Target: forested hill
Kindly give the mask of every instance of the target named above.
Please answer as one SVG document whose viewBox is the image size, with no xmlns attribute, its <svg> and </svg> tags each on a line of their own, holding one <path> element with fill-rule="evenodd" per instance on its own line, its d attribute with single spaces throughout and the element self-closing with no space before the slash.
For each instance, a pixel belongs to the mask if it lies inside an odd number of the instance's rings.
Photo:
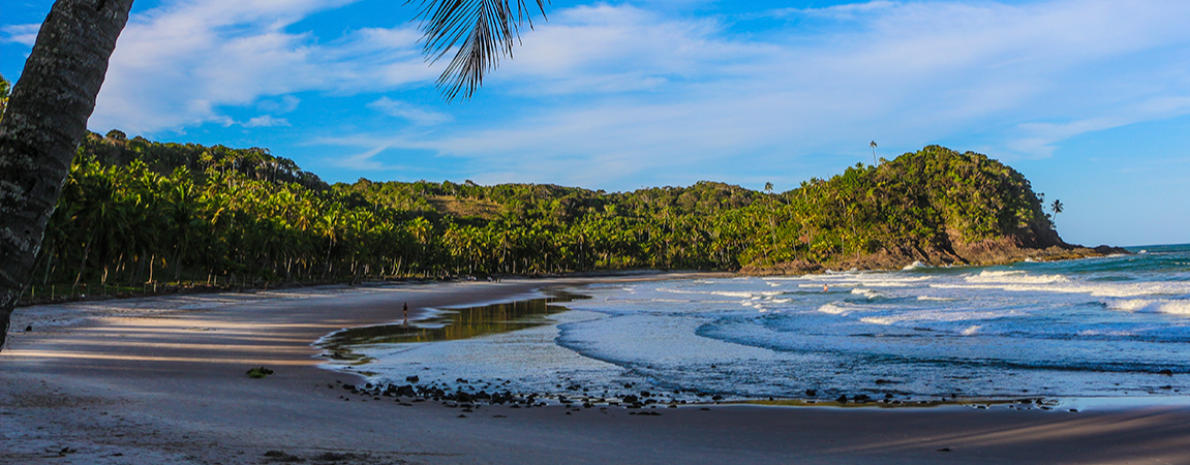
<svg viewBox="0 0 1190 465">
<path fill-rule="evenodd" d="M 638 268 L 743 270 L 755 273 L 803 272 L 823 268 L 889 268 L 919 261 L 934 264 L 1001 261 L 1072 253 L 1057 235 L 1038 195 L 1020 173 L 983 155 L 932 146 L 874 166 L 857 165 L 828 180 L 812 179 L 787 193 L 759 192 L 721 183 L 701 182 L 686 188 L 662 187 L 619 193 L 546 185 L 366 181 L 329 185 L 289 160 L 271 155 L 267 150 L 156 143 L 114 131 L 105 136 L 90 133 L 80 148 L 46 238 L 35 273 L 38 283 L 208 281 L 220 277 L 256 281 L 318 281 L 372 279 L 384 277 L 547 273 Z"/>
</svg>

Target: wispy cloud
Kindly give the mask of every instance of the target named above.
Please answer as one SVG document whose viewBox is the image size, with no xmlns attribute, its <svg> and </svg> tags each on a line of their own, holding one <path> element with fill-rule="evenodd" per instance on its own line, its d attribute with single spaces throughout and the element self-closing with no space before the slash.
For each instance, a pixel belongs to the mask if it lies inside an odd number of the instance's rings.
<svg viewBox="0 0 1190 465">
<path fill-rule="evenodd" d="M 40 24 L 23 24 L 21 25 L 6 25 L 0 28 L 0 43 L 18 43 L 30 47 L 34 44 L 40 28 Z"/>
<path fill-rule="evenodd" d="M 247 122 L 243 123 L 244 127 L 252 128 L 263 127 L 280 127 L 284 126 L 287 127 L 292 125 L 285 118 L 276 118 L 270 115 L 262 115 L 256 117 L 250 118 Z"/>
<path fill-rule="evenodd" d="M 133 17 L 121 36 L 91 122 L 91 127 L 120 127 L 137 134 L 173 130 L 224 120 L 220 107 L 252 105 L 263 99 L 276 103 L 277 112 L 297 103 L 283 96 L 301 91 L 322 91 L 345 95 L 388 90 L 398 86 L 425 84 L 437 75 L 422 60 L 417 42 L 421 35 L 409 24 L 390 29 L 364 28 L 327 41 L 308 32 L 291 32 L 286 29 L 314 13 L 348 4 L 351 0 L 278 0 L 266 2 L 247 2 L 235 0 L 207 0 L 170 3 Z"/>
<path fill-rule="evenodd" d="M 870 139 L 880 140 L 882 147 L 917 147 L 959 135 L 989 134 L 998 156 L 1047 157 L 1057 143 L 1079 134 L 1190 113 L 1181 97 L 1190 95 L 1190 74 L 1184 66 L 1190 56 L 1190 3 L 1171 1 L 1134 3 L 1072 0 L 1012 5 L 994 3 L 878 2 L 797 12 L 847 23 L 848 27 L 814 28 L 806 36 L 793 29 L 767 39 L 727 34 L 712 21 L 667 18 L 629 6 L 602 5 L 564 10 L 524 39 L 524 48 L 495 75 L 485 92 L 510 92 L 525 109 L 506 119 L 389 143 L 389 147 L 430 148 L 446 156 L 469 159 L 468 166 L 569 182 L 631 189 L 639 180 L 689 182 L 712 175 L 707 169 L 746 157 L 751 163 L 731 166 L 736 179 L 783 171 L 796 180 L 806 177 L 797 167 L 799 157 L 851 147 L 860 160 Z M 380 136 L 336 139 L 343 144 L 362 143 Z"/>
<path fill-rule="evenodd" d="M 277 113 L 287 113 L 292 112 L 297 109 L 301 101 L 299 98 L 291 95 L 285 95 L 275 99 L 263 99 L 257 103 L 257 108 L 265 111 Z"/>
<path fill-rule="evenodd" d="M 673 14 L 663 2 L 598 4 L 551 10 L 550 20 L 525 33 L 514 60 L 503 60 L 477 99 L 456 107 L 425 100 L 439 69 L 426 66 L 417 42 L 421 34 L 408 22 L 389 28 L 365 27 L 321 37 L 301 26 L 310 17 L 349 4 L 353 0 L 275 0 L 264 2 L 186 0 L 169 3 L 134 17 L 120 40 L 91 125 L 99 130 L 117 126 L 135 134 L 189 129 L 205 123 L 234 124 L 228 108 L 252 109 L 272 115 L 253 124 L 263 127 L 283 120 L 302 128 L 322 144 L 341 147 L 346 164 L 361 167 L 437 165 L 448 159 L 479 178 L 516 178 L 620 188 L 659 183 L 687 183 L 710 177 L 740 181 L 785 176 L 792 182 L 806 177 L 816 157 L 826 153 L 867 160 L 867 143 L 875 138 L 883 150 L 910 149 L 929 143 L 975 139 L 1000 157 L 1049 157 L 1063 141 L 1090 132 L 1190 114 L 1190 28 L 1190 3 L 1182 1 L 1055 0 L 1021 3 L 878 0 L 830 7 L 769 10 L 768 17 L 790 18 L 758 33 L 736 30 L 727 18 Z M 304 121 L 293 111 L 327 96 L 353 96 L 359 111 L 377 111 L 409 123 L 394 127 L 363 121 Z M 34 31 L 7 25 L 1 33 L 8 42 Z M 401 164 L 404 152 L 420 155 Z"/>
<path fill-rule="evenodd" d="M 431 110 L 408 103 L 403 101 L 393 100 L 387 97 L 383 97 L 367 105 L 368 107 L 385 114 L 406 120 L 411 123 L 419 125 L 433 125 L 451 121 L 452 117 L 448 114 Z"/>
<path fill-rule="evenodd" d="M 769 10 L 762 15 L 780 18 L 799 17 L 815 17 L 837 19 L 857 19 L 862 16 L 898 7 L 896 2 L 879 0 L 860 3 L 854 3 L 815 8 L 781 8 Z"/>
</svg>

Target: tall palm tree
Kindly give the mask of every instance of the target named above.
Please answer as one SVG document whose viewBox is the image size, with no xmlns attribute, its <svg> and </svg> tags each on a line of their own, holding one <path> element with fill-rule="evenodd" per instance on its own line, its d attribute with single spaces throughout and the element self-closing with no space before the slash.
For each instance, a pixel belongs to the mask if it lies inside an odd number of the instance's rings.
<svg viewBox="0 0 1190 465">
<path fill-rule="evenodd" d="M 875 153 L 875 148 L 877 148 L 877 144 L 875 141 L 871 141 L 870 144 L 870 148 L 872 149 L 874 162 L 873 165 L 877 165 L 878 163 Z"/>
<path fill-rule="evenodd" d="M 0 350 L 5 341 L 11 313 L 26 285 L 75 152 L 84 134 L 116 42 L 127 21 L 134 0 L 56 0 L 43 24 L 21 75 L 13 89 L 0 124 Z M 480 86 L 484 75 L 495 68 L 500 55 L 510 55 L 520 26 L 530 19 L 532 10 L 525 0 L 516 0 L 515 7 L 507 0 L 422 0 L 420 16 L 425 37 L 425 52 L 434 61 L 460 44 L 457 54 L 437 82 L 448 100 L 460 95 L 469 99 Z M 538 10 L 544 15 L 544 0 L 534 0 Z"/>
<path fill-rule="evenodd" d="M 1056 215 L 1063 212 L 1065 206 L 1057 198 L 1051 203 L 1050 208 L 1053 213 L 1053 217 L 1056 221 Z"/>
</svg>

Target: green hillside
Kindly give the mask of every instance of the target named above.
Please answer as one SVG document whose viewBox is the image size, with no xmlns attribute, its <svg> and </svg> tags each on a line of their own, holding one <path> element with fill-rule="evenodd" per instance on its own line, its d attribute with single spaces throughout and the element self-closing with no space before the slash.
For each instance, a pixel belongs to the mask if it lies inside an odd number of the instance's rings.
<svg viewBox="0 0 1190 465">
<path fill-rule="evenodd" d="M 890 268 L 917 261 L 939 264 L 1017 259 L 1045 248 L 1066 250 L 1027 180 L 1015 170 L 985 156 L 932 146 L 875 166 L 856 165 L 827 180 L 813 179 L 786 193 L 760 192 L 715 182 L 614 193 L 553 185 L 511 184 L 481 186 L 471 182 L 359 182 L 331 185 L 267 150 L 156 143 L 114 131 L 105 136 L 91 133 L 81 145 L 34 271 L 35 284 L 67 283 L 226 282 L 340 281 L 415 276 L 530 274 L 642 268 L 728 270 L 769 273 L 810 271 L 822 268 Z"/>
</svg>

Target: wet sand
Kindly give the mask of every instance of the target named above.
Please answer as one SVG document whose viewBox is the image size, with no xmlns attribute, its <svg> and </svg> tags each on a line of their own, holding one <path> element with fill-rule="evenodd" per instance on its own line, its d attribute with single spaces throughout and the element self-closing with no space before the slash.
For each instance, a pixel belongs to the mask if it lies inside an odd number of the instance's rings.
<svg viewBox="0 0 1190 465">
<path fill-rule="evenodd" d="M 568 411 L 562 407 L 523 409 L 485 405 L 459 419 L 460 411 L 428 401 L 405 406 L 393 401 L 346 395 L 336 382 L 361 383 L 363 378 L 320 368 L 320 352 L 310 344 L 330 332 L 348 327 L 399 321 L 402 303 L 408 301 L 413 318 L 424 308 L 477 304 L 521 296 L 550 284 L 628 279 L 619 278 L 425 284 L 374 288 L 331 287 L 256 293 L 182 296 L 24 308 L 14 313 L 14 332 L 0 358 L 0 463 L 153 464 L 259 464 L 301 459 L 308 463 L 374 464 L 593 463 L 1190 463 L 1190 408 L 1173 405 L 1077 412 L 946 407 L 927 409 L 826 408 L 783 408 L 751 406 L 663 409 L 660 416 L 630 415 L 623 409 Z M 249 379 L 244 372 L 259 365 L 276 371 L 265 379 Z"/>
</svg>

